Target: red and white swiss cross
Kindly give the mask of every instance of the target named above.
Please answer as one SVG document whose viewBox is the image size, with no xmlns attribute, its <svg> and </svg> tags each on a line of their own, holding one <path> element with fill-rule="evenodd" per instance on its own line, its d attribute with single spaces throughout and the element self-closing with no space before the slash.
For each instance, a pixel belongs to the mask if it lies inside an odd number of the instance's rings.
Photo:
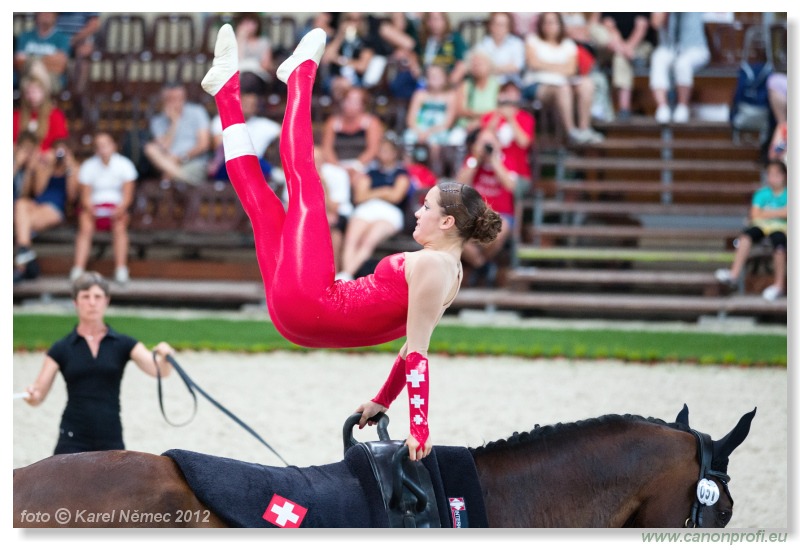
<svg viewBox="0 0 800 550">
<path fill-rule="evenodd" d="M 267 521 L 281 528 L 299 528 L 307 512 L 308 509 L 277 494 L 274 494 L 262 517 Z"/>
<path fill-rule="evenodd" d="M 463 498 L 449 498 L 450 508 L 454 510 L 458 510 L 460 511 L 466 509 L 465 503 Z"/>
</svg>

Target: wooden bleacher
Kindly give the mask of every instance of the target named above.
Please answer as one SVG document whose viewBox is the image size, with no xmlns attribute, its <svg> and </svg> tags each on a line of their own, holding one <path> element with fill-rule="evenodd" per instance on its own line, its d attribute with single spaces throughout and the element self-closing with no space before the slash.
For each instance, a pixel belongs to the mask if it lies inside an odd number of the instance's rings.
<svg viewBox="0 0 800 550">
<path fill-rule="evenodd" d="M 558 135 L 537 135 L 541 156 L 535 159 L 538 177 L 518 201 L 518 221 L 511 263 L 499 278 L 500 288 L 463 288 L 452 308 L 510 309 L 531 315 L 696 319 L 702 315 L 744 315 L 781 323 L 786 318 L 787 301 L 765 302 L 759 292 L 768 282 L 769 252 L 757 246 L 746 285 L 732 291 L 715 282 L 713 270 L 728 265 L 733 257 L 732 244 L 747 214 L 750 197 L 761 179 L 757 141 L 737 138 L 725 122 L 657 126 L 652 119 L 653 108 L 645 75 L 636 76 L 635 105 L 645 115 L 624 123 L 606 123 L 595 126 L 608 138 L 601 144 L 567 148 Z M 141 181 L 132 211 L 130 285 L 113 288 L 114 302 L 203 305 L 222 308 L 263 303 L 263 293 L 248 222 L 226 187 L 210 186 L 192 198 L 186 189 L 167 182 Z M 68 93 L 59 99 L 69 116 L 79 158 L 91 153 L 87 136 L 97 129 L 109 130 L 119 142 L 127 132 L 143 129 L 156 106 L 153 95 L 166 76 L 186 80 L 192 100 L 201 101 L 213 112 L 213 105 L 197 84 L 210 63 L 216 29 L 228 16 L 210 16 L 190 30 L 185 16 L 165 14 L 151 21 L 133 14 L 105 14 L 100 53 L 90 60 L 90 94 Z M 697 75 L 694 99 L 701 103 L 723 103 L 731 98 L 745 31 L 760 19 L 743 17 L 735 23 L 707 25 L 713 62 Z M 14 301 L 70 296 L 68 279 L 75 233 L 74 225 L 66 224 L 36 237 L 44 276 L 14 286 Z M 292 49 L 297 23 L 292 17 L 264 15 L 265 27 L 275 45 L 278 61 Z M 380 90 L 374 94 L 374 111 L 394 130 L 402 126 L 404 109 Z M 111 274 L 110 233 L 95 235 L 95 251 L 89 267 Z M 380 247 L 378 255 L 417 247 L 408 235 L 401 235 Z M 333 109 L 329 98 L 317 96 L 312 109 L 316 123 Z M 266 101 L 267 116 L 279 117 L 284 110 L 281 96 L 271 92 Z M 474 40 L 483 32 L 479 20 L 464 22 L 460 27 Z M 448 150 L 445 169 L 452 174 L 460 160 L 458 150 Z M 536 128 L 547 131 L 547 111 L 538 111 Z M 15 13 L 15 30 L 30 22 Z"/>
</svg>

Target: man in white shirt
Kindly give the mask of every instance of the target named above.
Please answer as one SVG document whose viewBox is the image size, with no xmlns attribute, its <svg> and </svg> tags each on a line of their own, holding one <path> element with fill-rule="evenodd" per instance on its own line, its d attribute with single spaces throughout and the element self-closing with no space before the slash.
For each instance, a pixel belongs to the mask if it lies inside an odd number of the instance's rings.
<svg viewBox="0 0 800 550">
<path fill-rule="evenodd" d="M 69 278 L 74 281 L 85 271 L 95 230 L 112 231 L 116 283 L 125 284 L 130 280 L 127 265 L 129 242 L 127 229 L 129 222 L 128 210 L 133 200 L 135 182 L 138 178 L 138 173 L 132 161 L 117 152 L 117 147 L 110 133 L 99 132 L 94 136 L 95 155 L 84 161 L 79 170 L 80 197 L 79 228 L 76 236 L 74 265 Z"/>
</svg>

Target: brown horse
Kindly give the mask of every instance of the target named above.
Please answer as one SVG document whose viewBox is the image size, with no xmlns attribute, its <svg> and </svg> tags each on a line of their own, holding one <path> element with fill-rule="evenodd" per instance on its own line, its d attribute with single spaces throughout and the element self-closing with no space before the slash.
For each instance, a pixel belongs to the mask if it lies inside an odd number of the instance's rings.
<svg viewBox="0 0 800 550">
<path fill-rule="evenodd" d="M 733 504 L 728 488 L 727 464 L 730 453 L 744 441 L 756 411 L 745 414 L 729 434 L 717 441 L 688 427 L 688 410 L 685 405 L 674 423 L 631 415 L 608 415 L 579 422 L 546 426 L 471 450 L 490 527 L 635 527 L 639 528 L 724 527 L 731 519 Z M 14 527 L 223 527 L 227 524 L 194 495 L 177 465 L 168 457 L 132 451 L 106 451 L 53 456 L 13 471 Z M 290 469 L 273 467 L 285 473 Z"/>
</svg>

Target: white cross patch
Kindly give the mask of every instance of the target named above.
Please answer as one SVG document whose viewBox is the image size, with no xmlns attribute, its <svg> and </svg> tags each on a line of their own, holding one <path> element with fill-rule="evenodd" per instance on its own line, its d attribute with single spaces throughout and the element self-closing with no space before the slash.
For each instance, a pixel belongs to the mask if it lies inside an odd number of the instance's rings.
<svg viewBox="0 0 800 550">
<path fill-rule="evenodd" d="M 424 423 L 425 421 L 423 417 L 420 415 L 418 414 L 414 416 L 413 420 L 415 424 L 420 425 Z"/>
<path fill-rule="evenodd" d="M 413 388 L 417 388 L 420 387 L 420 382 L 425 382 L 425 374 L 421 373 L 416 369 L 412 369 L 408 375 L 406 375 L 406 381 L 411 383 Z"/>
<path fill-rule="evenodd" d="M 272 506 L 271 511 L 277 515 L 276 523 L 282 526 L 285 526 L 287 522 L 295 523 L 299 520 L 299 516 L 293 512 L 294 505 L 288 502 L 284 502 L 284 504 L 280 506 L 276 504 Z"/>
<path fill-rule="evenodd" d="M 408 400 L 416 408 L 421 408 L 421 407 L 425 402 L 425 400 L 421 398 L 420 394 L 415 394 L 412 399 Z"/>
</svg>

